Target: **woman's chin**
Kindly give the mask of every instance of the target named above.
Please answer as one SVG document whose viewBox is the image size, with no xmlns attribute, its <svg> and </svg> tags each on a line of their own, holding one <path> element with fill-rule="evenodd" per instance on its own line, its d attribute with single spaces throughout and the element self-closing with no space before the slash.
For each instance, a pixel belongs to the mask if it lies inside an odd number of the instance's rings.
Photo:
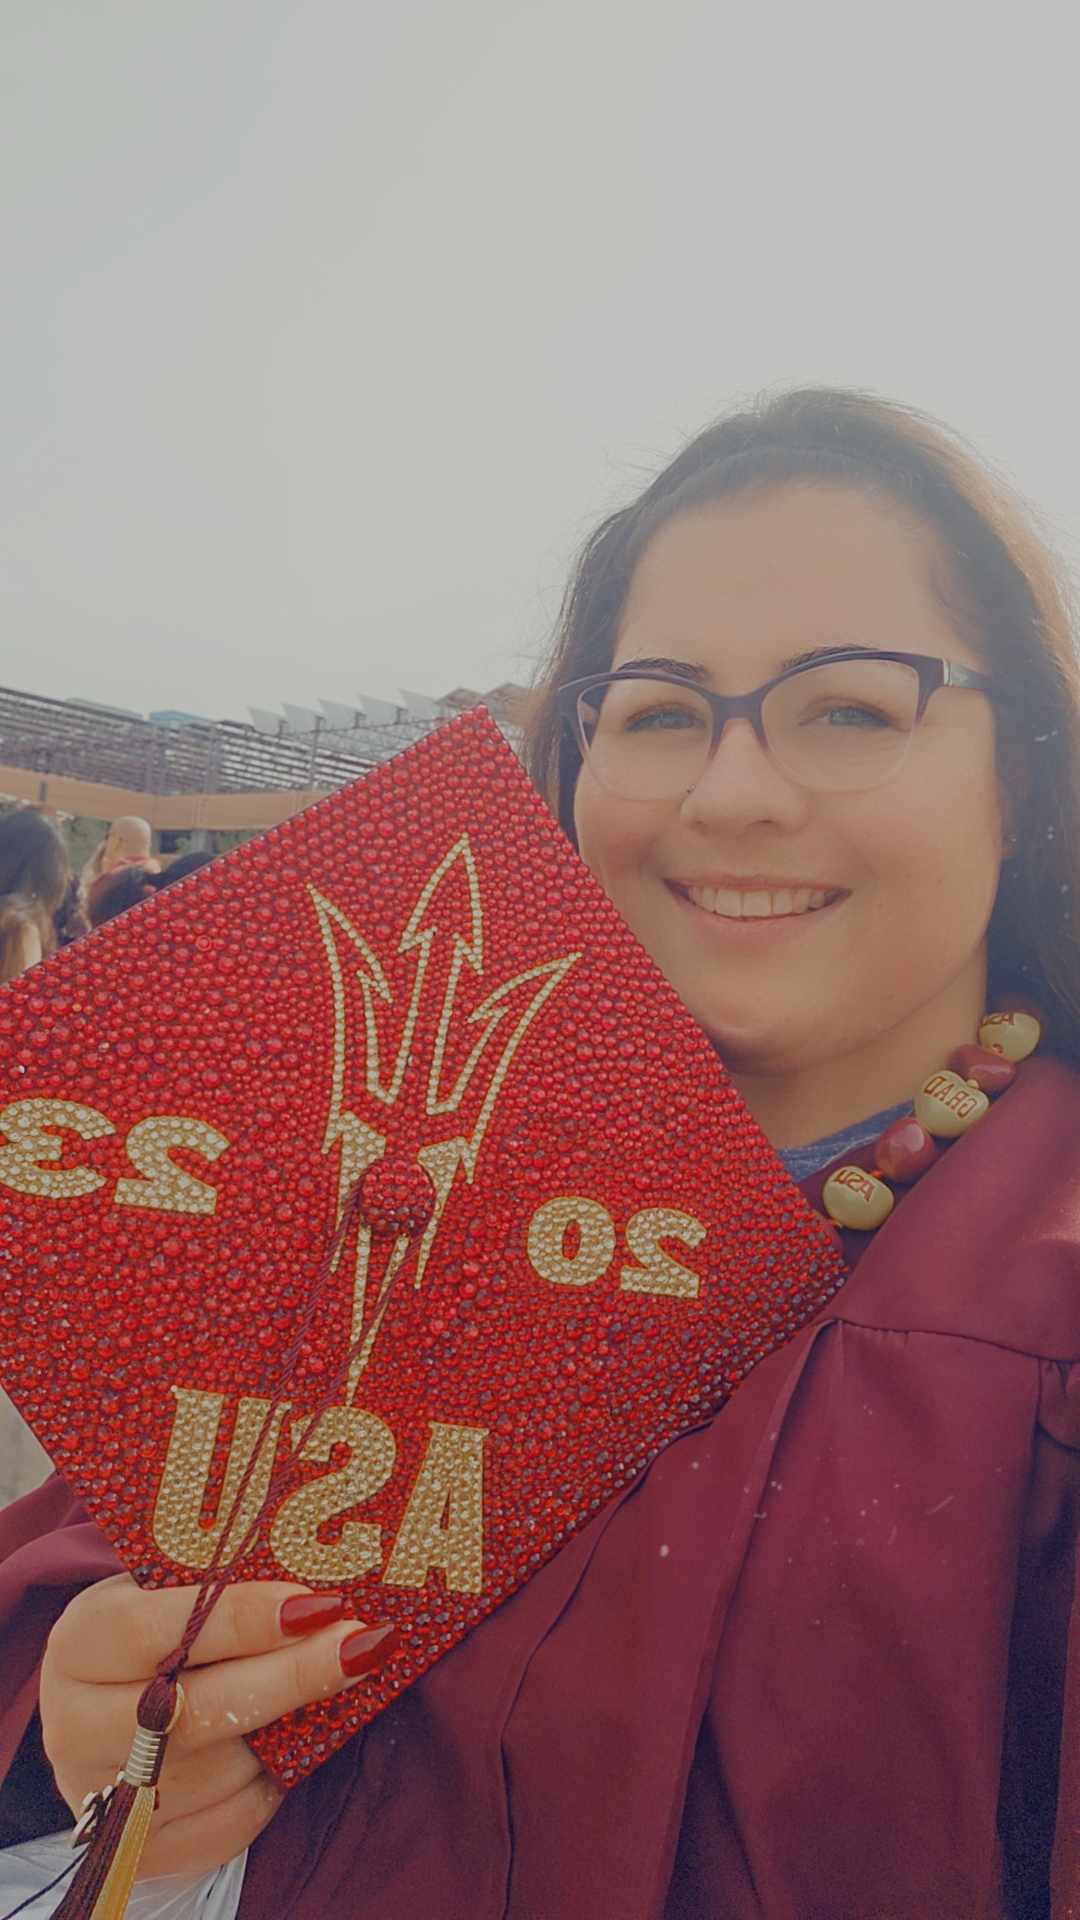
<svg viewBox="0 0 1080 1920">
<path fill-rule="evenodd" d="M 724 1065 L 734 1074 L 772 1073 L 783 1071 L 791 1053 L 791 1036 L 784 1033 L 780 1023 L 771 1023 L 726 1015 L 709 1009 L 705 1014 L 696 1011 L 695 1017 Z"/>
</svg>

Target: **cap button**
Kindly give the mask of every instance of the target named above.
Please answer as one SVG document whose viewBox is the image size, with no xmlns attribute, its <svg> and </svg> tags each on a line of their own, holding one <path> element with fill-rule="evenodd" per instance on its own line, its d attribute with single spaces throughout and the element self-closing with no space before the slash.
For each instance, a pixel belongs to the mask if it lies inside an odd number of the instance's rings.
<svg viewBox="0 0 1080 1920">
<path fill-rule="evenodd" d="M 431 1220 L 436 1204 L 435 1189 L 427 1173 L 408 1158 L 390 1155 L 385 1157 L 368 1170 L 360 1183 L 358 1199 L 359 1214 L 375 1237 L 389 1237 L 405 1234 L 411 1237 L 421 1232 Z"/>
</svg>

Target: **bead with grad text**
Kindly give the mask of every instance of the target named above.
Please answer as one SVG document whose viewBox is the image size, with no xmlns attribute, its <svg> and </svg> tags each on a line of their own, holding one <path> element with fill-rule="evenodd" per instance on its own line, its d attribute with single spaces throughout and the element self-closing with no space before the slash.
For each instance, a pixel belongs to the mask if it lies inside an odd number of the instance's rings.
<svg viewBox="0 0 1080 1920">
<path fill-rule="evenodd" d="M 916 1117 L 929 1133 L 941 1138 L 950 1139 L 958 1137 L 985 1114 L 989 1106 L 988 1096 L 953 1072 L 943 1068 L 930 1075 L 916 1093 L 914 1103 Z"/>
<path fill-rule="evenodd" d="M 849 1165 L 839 1169 L 828 1178 L 823 1187 L 822 1202 L 829 1216 L 841 1226 L 860 1231 L 871 1231 L 881 1226 L 891 1213 L 895 1199 L 889 1188 L 872 1174 L 857 1166 Z"/>
</svg>

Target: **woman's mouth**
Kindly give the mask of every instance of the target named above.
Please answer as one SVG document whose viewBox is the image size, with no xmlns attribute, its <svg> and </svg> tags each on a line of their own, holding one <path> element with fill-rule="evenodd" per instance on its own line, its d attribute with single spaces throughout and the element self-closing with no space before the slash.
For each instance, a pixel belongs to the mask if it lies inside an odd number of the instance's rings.
<svg viewBox="0 0 1080 1920">
<path fill-rule="evenodd" d="M 670 882 L 675 891 L 704 912 L 728 920 L 772 920 L 812 914 L 829 906 L 845 896 L 845 889 L 812 887 L 754 888 L 740 891 L 729 887 L 685 886 Z"/>
</svg>

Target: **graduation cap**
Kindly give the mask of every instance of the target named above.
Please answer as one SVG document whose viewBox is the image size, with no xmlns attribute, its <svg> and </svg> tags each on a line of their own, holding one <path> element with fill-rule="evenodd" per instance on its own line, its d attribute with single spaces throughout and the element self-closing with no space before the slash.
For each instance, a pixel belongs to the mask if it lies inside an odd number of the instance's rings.
<svg viewBox="0 0 1080 1920">
<path fill-rule="evenodd" d="M 355 784 L 142 904 L 18 979 L 0 997 L 4 1092 L 0 1116 L 0 1380 L 136 1579 L 145 1586 L 198 1582 L 252 1534 L 233 1577 L 287 1578 L 349 1592 L 358 1617 L 395 1620 L 404 1652 L 380 1673 L 253 1736 L 255 1751 L 285 1787 L 313 1769 L 509 1594 L 676 1436 L 707 1419 L 751 1368 L 821 1307 L 843 1278 L 835 1241 L 789 1180 L 704 1037 L 565 840 L 488 715 L 469 711 Z"/>
</svg>

